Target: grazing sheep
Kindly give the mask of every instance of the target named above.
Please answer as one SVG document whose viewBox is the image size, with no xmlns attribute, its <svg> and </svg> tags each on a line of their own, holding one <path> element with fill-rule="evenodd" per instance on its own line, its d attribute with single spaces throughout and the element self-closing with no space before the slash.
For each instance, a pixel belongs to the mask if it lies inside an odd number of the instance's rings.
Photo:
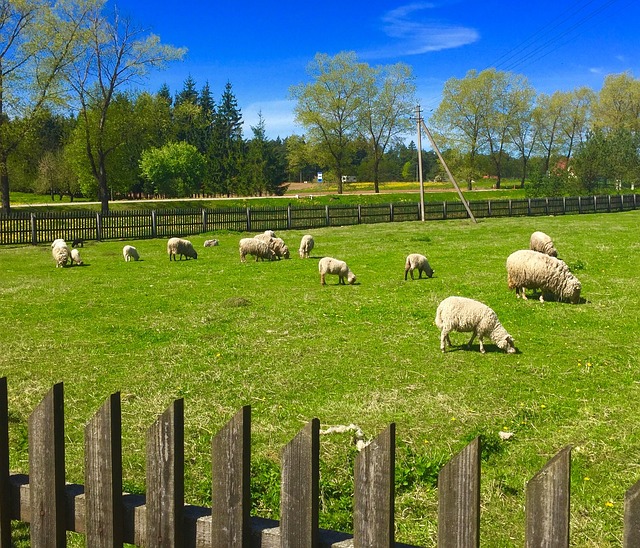
<svg viewBox="0 0 640 548">
<path fill-rule="evenodd" d="M 420 254 L 415 253 L 407 256 L 405 263 L 405 268 L 404 279 L 407 280 L 407 275 L 409 272 L 413 281 L 414 277 L 413 271 L 416 269 L 419 271 L 419 280 L 422 276 L 423 271 L 427 277 L 431 278 L 434 272 L 430 266 L 426 257 Z"/>
<path fill-rule="evenodd" d="M 301 240 L 299 250 L 299 254 L 300 258 L 309 258 L 310 253 L 314 246 L 314 238 L 310 235 L 304 235 Z"/>
<path fill-rule="evenodd" d="M 175 255 L 180 255 L 180 259 L 181 261 L 183 256 L 187 259 L 192 258 L 197 260 L 197 253 L 189 240 L 178 238 L 172 238 L 168 240 L 167 246 L 167 250 L 170 260 L 177 260 Z"/>
<path fill-rule="evenodd" d="M 70 252 L 68 247 L 64 240 L 58 239 L 60 240 L 55 240 L 52 244 L 52 255 L 56 263 L 56 268 L 65 266 L 69 260 L 70 256 Z"/>
<path fill-rule="evenodd" d="M 51 247 L 52 248 L 53 248 L 57 246 L 62 245 L 66 246 L 67 245 L 64 239 L 56 239 L 52 242 Z"/>
<path fill-rule="evenodd" d="M 530 240 L 530 250 L 540 252 L 556 258 L 558 254 L 556 249 L 551 238 L 546 234 L 540 231 L 536 231 L 532 233 Z"/>
<path fill-rule="evenodd" d="M 216 239 L 209 239 L 211 240 L 206 240 L 204 243 L 204 247 L 212 247 L 217 246 L 219 245 L 219 241 Z"/>
<path fill-rule="evenodd" d="M 72 266 L 74 262 L 78 265 L 82 265 L 83 263 L 78 249 L 74 248 L 72 248 L 70 253 L 71 263 Z"/>
<path fill-rule="evenodd" d="M 279 260 L 283 257 L 283 258 L 288 259 L 290 258 L 290 253 L 288 247 L 285 243 L 281 238 L 274 237 L 271 242 L 270 246 L 274 252 L 275 257 Z"/>
<path fill-rule="evenodd" d="M 84 247 L 84 240 L 81 238 L 77 238 L 73 240 L 72 245 L 73 248 L 78 247 Z"/>
<path fill-rule="evenodd" d="M 338 284 L 346 285 L 345 282 L 345 277 L 349 284 L 354 284 L 356 280 L 356 277 L 344 261 L 329 257 L 325 257 L 319 260 L 319 268 L 321 283 L 321 285 L 326 285 L 325 278 L 326 274 L 331 274 L 339 276 Z"/>
<path fill-rule="evenodd" d="M 573 303 L 578 303 L 580 298 L 581 285 L 578 279 L 572 274 L 564 261 L 536 251 L 526 250 L 520 250 L 513 253 L 507 258 L 506 265 L 508 276 L 508 288 L 516 290 L 516 297 L 526 299 L 525 289 L 540 289 L 542 293 L 539 301 L 544 302 L 544 295 L 552 295 L 561 300 L 567 300 Z"/>
<path fill-rule="evenodd" d="M 137 249 L 133 246 L 129 245 L 125 245 L 123 248 L 123 255 L 125 262 L 130 262 L 133 258 L 134 262 L 139 260 L 139 255 Z"/>
<path fill-rule="evenodd" d="M 276 236 L 275 232 L 272 230 L 267 230 L 263 233 L 273 238 L 277 237 Z"/>
<path fill-rule="evenodd" d="M 449 335 L 450 331 L 465 332 L 472 332 L 472 336 L 467 345 L 469 349 L 474 339 L 478 337 L 481 354 L 485 353 L 483 338 L 487 336 L 502 350 L 508 353 L 515 353 L 514 340 L 501 324 L 495 312 L 488 306 L 476 300 L 464 297 L 452 296 L 443 300 L 438 306 L 435 319 L 435 325 L 441 330 L 440 347 L 444 353 L 447 344 L 452 347 Z"/>
<path fill-rule="evenodd" d="M 246 255 L 250 255 L 254 256 L 256 261 L 265 259 L 269 260 L 273 260 L 275 256 L 273 249 L 265 242 L 257 238 L 244 238 L 240 240 L 239 245 L 240 258 L 241 262 L 246 262 Z"/>
</svg>

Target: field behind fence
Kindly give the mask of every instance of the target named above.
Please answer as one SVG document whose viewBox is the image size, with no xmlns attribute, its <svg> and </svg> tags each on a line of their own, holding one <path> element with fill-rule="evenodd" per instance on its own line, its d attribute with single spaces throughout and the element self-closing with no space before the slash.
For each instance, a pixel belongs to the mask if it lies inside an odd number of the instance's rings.
<svg viewBox="0 0 640 548">
<path fill-rule="evenodd" d="M 217 231 L 252 231 L 302 229 L 363 224 L 414 221 L 421 220 L 420 203 L 397 203 L 381 205 L 300 206 L 162 210 L 114 211 L 106 214 L 87 211 L 32 213 L 14 211 L 8 215 L 0 214 L 0 244 L 37 244 L 50 242 L 58 238 L 69 240 L 106 240 L 160 238 L 191 235 Z M 612 212 L 638 209 L 638 194 L 579 197 L 569 197 L 474 201 L 468 203 L 475 218 L 556 215 Z M 463 204 L 459 201 L 425 202 L 424 220 L 464 219 L 469 216 Z"/>
<path fill-rule="evenodd" d="M 184 400 L 176 400 L 146 431 L 146 495 L 129 495 L 122 493 L 122 427 L 120 393 L 112 394 L 85 426 L 85 485 L 66 484 L 63 383 L 55 384 L 28 418 L 30 475 L 9 474 L 9 416 L 6 376 L 0 379 L 0 548 L 11 547 L 11 519 L 30 524 L 31 546 L 65 547 L 67 530 L 85 534 L 86 546 L 177 546 L 204 548 L 222 546 L 274 548 L 279 547 L 400 547 L 394 540 L 394 487 L 395 427 L 393 423 L 362 449 L 355 462 L 353 504 L 354 536 L 318 528 L 320 420 L 311 419 L 282 451 L 281 516 L 280 522 L 250 517 L 251 407 L 245 406 L 213 437 L 211 447 L 212 509 L 184 504 Z M 481 438 L 476 438 L 442 468 L 438 477 L 438 547 L 480 547 Z M 562 548 L 570 545 L 570 493 L 571 447 L 562 448 L 526 485 L 525 546 Z M 624 546 L 632 548 L 640 545 L 640 481 L 625 493 Z"/>
</svg>

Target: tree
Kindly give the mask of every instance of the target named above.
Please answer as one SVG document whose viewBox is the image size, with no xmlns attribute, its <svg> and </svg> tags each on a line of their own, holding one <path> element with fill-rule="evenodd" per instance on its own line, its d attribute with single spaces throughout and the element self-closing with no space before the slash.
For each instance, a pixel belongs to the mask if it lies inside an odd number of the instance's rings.
<svg viewBox="0 0 640 548">
<path fill-rule="evenodd" d="M 296 100 L 295 118 L 307 131 L 308 138 L 324 156 L 337 177 L 338 193 L 342 193 L 342 177 L 349 158 L 349 145 L 358 134 L 360 118 L 360 110 L 363 102 L 362 91 L 365 80 L 371 73 L 369 66 L 358 62 L 355 52 L 342 52 L 333 57 L 318 53 L 308 67 L 307 72 L 312 79 L 312 83 L 295 85 L 290 90 L 291 97 Z"/>
<path fill-rule="evenodd" d="M 202 179 L 206 171 L 204 158 L 193 145 L 183 142 L 166 143 L 162 148 L 152 148 L 143 152 L 140 162 L 141 173 L 151 183 L 156 194 L 173 197 L 188 197 L 199 191 Z"/>
<path fill-rule="evenodd" d="M 607 131 L 622 129 L 636 133 L 640 132 L 640 80 L 634 79 L 630 72 L 616 75 L 610 75 L 606 77 L 604 84 L 598 96 L 594 109 L 594 126 Z"/>
<path fill-rule="evenodd" d="M 53 200 L 54 194 L 58 194 L 61 200 L 64 195 L 69 195 L 71 201 L 81 193 L 81 189 L 79 181 L 64 153 L 63 148 L 58 150 L 45 152 L 38 163 L 38 177 L 36 185 L 36 191 L 44 193 L 50 193 Z"/>
<path fill-rule="evenodd" d="M 566 144 L 566 159 L 569 160 L 573 153 L 576 144 L 582 143 L 586 137 L 591 118 L 591 114 L 595 100 L 595 93 L 589 88 L 585 87 L 581 87 L 568 94 L 566 113 L 562 123 L 562 130 Z"/>
<path fill-rule="evenodd" d="M 562 132 L 563 120 L 566 119 L 566 114 L 568 106 L 568 96 L 558 91 L 550 96 L 546 94 L 540 94 L 537 99 L 536 105 L 531 116 L 535 125 L 538 143 L 543 153 L 543 158 L 542 173 L 546 173 L 549 171 L 552 157 L 560 155 L 562 150 Z"/>
<path fill-rule="evenodd" d="M 400 136 L 408 133 L 414 127 L 411 118 L 415 104 L 415 88 L 414 79 L 411 68 L 405 64 L 399 63 L 394 65 L 379 67 L 370 71 L 363 79 L 365 84 L 362 89 L 363 97 L 360 118 L 360 132 L 367 142 L 372 160 L 374 177 L 374 192 L 379 193 L 380 163 L 388 146 L 398 140 Z"/>
<path fill-rule="evenodd" d="M 86 153 L 92 175 L 95 181 L 103 213 L 109 209 L 109 180 L 107 163 L 108 157 L 124 143 L 124 138 L 119 142 L 105 143 L 109 128 L 112 103 L 117 92 L 142 78 L 152 69 L 162 68 L 167 62 L 182 58 L 186 50 L 160 44 L 159 37 L 136 28 L 129 20 L 121 18 L 116 10 L 109 19 L 101 13 L 106 0 L 85 0 L 94 2 L 86 18 L 87 24 L 83 25 L 86 40 L 76 49 L 74 61 L 65 71 L 65 77 L 75 95 L 79 117 L 83 122 Z M 73 21 L 77 21 L 82 12 L 76 10 L 68 15 Z"/>
</svg>

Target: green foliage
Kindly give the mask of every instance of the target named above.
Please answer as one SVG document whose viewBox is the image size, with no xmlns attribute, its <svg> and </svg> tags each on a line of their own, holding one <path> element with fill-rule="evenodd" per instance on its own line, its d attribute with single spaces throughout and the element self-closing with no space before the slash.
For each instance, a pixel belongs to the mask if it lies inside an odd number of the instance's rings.
<svg viewBox="0 0 640 548">
<path fill-rule="evenodd" d="M 421 486 L 425 485 L 433 487 L 437 486 L 439 472 L 449 459 L 451 457 L 443 453 L 434 454 L 430 451 L 417 451 L 412 446 L 402 442 L 398 442 L 396 449 L 395 486 L 398 495 L 414 490 Z"/>
<path fill-rule="evenodd" d="M 185 142 L 179 142 L 166 144 L 161 148 L 153 148 L 143 152 L 140 162 L 140 168 L 143 176 L 148 180 L 156 194 L 164 196 L 190 196 L 200 190 L 200 185 L 205 172 L 205 159 L 198 151 L 196 147 Z"/>
</svg>

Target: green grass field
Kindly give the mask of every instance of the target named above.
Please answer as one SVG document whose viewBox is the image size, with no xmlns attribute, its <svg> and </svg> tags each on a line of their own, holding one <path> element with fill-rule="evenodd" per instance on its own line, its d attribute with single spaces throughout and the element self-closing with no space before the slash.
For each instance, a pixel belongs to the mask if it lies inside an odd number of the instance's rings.
<svg viewBox="0 0 640 548">
<path fill-rule="evenodd" d="M 573 445 L 571 539 L 574 546 L 621 546 L 624 491 L 638 480 L 640 365 L 635 337 L 640 321 L 637 274 L 640 269 L 639 212 L 556 217 L 518 218 L 368 225 L 312 230 L 316 244 L 311 260 L 298 259 L 297 248 L 303 231 L 278 232 L 292 250 L 291 260 L 240 263 L 237 243 L 244 233 L 211 233 L 192 237 L 199 260 L 168 262 L 165 240 L 133 241 L 143 260 L 125 264 L 121 252 L 124 241 L 87 242 L 81 252 L 86 266 L 55 269 L 49 245 L 0 248 L 0 330 L 2 337 L 0 375 L 8 377 L 12 472 L 28 472 L 27 421 L 31 412 L 55 382 L 64 381 L 67 481 L 83 483 L 83 430 L 86 423 L 113 391 L 122 393 L 124 478 L 127 491 L 144 491 L 144 443 L 146 428 L 177 398 L 185 397 L 186 501 L 207 506 L 210 500 L 210 443 L 212 437 L 243 404 L 252 405 L 254 514 L 277 519 L 279 456 L 284 445 L 314 416 L 323 427 L 356 423 L 370 439 L 392 422 L 397 423 L 397 541 L 424 546 L 436 546 L 437 470 L 478 434 L 485 440 L 482 474 L 482 545 L 494 547 L 524 545 L 524 490 L 527 481 L 566 444 Z M 505 258 L 514 250 L 528 247 L 529 234 L 536 229 L 550 233 L 561 255 L 582 283 L 583 305 L 517 300 L 506 284 Z M 438 302 L 450 295 L 472 296 L 491 306 L 516 341 L 517 355 L 504 354 L 488 341 L 486 354 L 460 348 L 441 354 L 438 331 L 433 322 Z M 350 434 L 321 436 L 322 527 L 350 531 L 351 472 L 355 452 Z M 334 276 L 322 288 L 316 266 L 322 255 L 345 259 L 358 278 L 355 286 L 339 286 Z M 403 281 L 404 258 L 411 252 L 425 253 L 436 273 L 432 279 Z M 220 247 L 203 248 L 204 239 L 219 238 Z M 452 333 L 454 346 L 467 341 L 469 335 Z M 514 432 L 510 441 L 500 441 L 498 431 Z"/>
</svg>

